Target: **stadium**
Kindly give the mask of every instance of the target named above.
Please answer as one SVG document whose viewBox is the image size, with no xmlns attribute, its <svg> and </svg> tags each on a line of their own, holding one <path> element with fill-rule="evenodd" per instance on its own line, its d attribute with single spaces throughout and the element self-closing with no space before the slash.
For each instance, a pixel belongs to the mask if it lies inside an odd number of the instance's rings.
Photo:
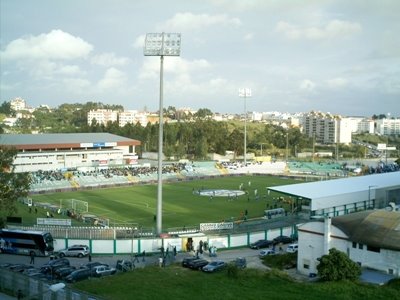
<svg viewBox="0 0 400 300">
<path fill-rule="evenodd" d="M 15 147 L 19 152 L 15 161 L 17 171 L 29 170 L 32 175 L 31 196 L 33 203 L 44 211 L 51 211 L 56 217 L 51 220 L 44 218 L 33 227 L 51 231 L 58 242 L 55 247 L 61 249 L 73 243 L 83 243 L 91 245 L 93 253 L 110 253 L 114 254 L 145 251 L 154 252 L 163 244 L 175 245 L 179 251 L 184 249 L 189 238 L 195 243 L 204 239 L 220 248 L 241 247 L 262 238 L 271 239 L 281 234 L 297 236 L 297 223 L 304 222 L 315 216 L 338 215 L 373 208 L 385 208 L 392 200 L 399 205 L 399 172 L 351 178 L 345 178 L 350 175 L 336 162 L 322 163 L 252 162 L 245 165 L 239 162 L 189 161 L 168 162 L 163 165 L 164 197 L 163 215 L 165 224 L 164 233 L 161 238 L 155 234 L 154 227 L 157 169 L 151 161 L 142 162 L 137 160 L 135 149 L 141 142 L 105 133 L 83 134 L 2 135 L 0 139 L 2 145 Z M 74 216 L 72 227 L 58 226 L 55 219 Z M 361 180 L 353 197 L 337 186 L 350 187 L 354 185 L 354 180 Z M 321 195 L 331 190 L 335 191 L 326 202 Z M 326 203 L 323 208 L 315 203 Z M 389 178 L 393 184 L 385 185 Z M 338 177 L 342 179 L 324 181 Z M 133 239 L 135 247 L 131 247 Z M 355 202 L 354 195 L 359 199 Z"/>
</svg>

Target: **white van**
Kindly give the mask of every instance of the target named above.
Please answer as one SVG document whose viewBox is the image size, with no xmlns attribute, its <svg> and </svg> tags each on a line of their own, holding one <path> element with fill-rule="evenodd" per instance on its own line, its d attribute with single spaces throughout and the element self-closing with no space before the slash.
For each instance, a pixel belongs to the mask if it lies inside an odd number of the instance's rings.
<svg viewBox="0 0 400 300">
<path fill-rule="evenodd" d="M 298 250 L 298 244 L 291 244 L 286 248 L 286 252 L 291 253 L 296 253 Z"/>
</svg>

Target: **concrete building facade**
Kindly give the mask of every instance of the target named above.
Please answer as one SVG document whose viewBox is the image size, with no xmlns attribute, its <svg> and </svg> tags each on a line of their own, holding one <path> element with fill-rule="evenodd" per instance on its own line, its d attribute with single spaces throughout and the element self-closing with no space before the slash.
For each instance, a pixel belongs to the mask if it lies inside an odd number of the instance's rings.
<svg viewBox="0 0 400 300">
<path fill-rule="evenodd" d="M 136 163 L 137 158 L 135 147 L 141 145 L 140 141 L 127 138 L 107 133 L 75 133 L 71 134 L 0 134 L 0 145 L 15 148 L 19 151 L 13 163 L 17 172 L 27 172 L 59 170 L 82 168 L 106 168 L 110 166 L 117 166 Z"/>
<path fill-rule="evenodd" d="M 298 226 L 298 271 L 303 274 L 317 273 L 318 258 L 329 253 L 329 249 L 334 248 L 347 254 L 350 259 L 357 263 L 362 267 L 380 271 L 395 276 L 400 276 L 400 212 L 394 210 L 390 211 L 384 210 L 370 210 L 346 215 L 333 218 L 327 217 L 322 221 L 315 221 L 302 224 Z"/>
</svg>

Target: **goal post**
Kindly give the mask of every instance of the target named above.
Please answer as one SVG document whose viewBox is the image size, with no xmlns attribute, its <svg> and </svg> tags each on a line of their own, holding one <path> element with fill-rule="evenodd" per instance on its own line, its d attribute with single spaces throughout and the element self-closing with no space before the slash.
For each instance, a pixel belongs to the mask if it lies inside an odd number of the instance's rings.
<svg viewBox="0 0 400 300">
<path fill-rule="evenodd" d="M 77 212 L 82 213 L 87 213 L 89 210 L 89 206 L 87 201 L 80 200 L 76 199 L 64 199 L 60 200 L 60 209 L 67 209 L 65 210 L 71 209 Z"/>
</svg>

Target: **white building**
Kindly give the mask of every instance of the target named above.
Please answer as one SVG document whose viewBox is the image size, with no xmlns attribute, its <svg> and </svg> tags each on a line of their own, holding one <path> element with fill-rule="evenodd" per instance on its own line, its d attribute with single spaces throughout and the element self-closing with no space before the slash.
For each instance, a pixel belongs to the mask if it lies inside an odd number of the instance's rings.
<svg viewBox="0 0 400 300">
<path fill-rule="evenodd" d="M 358 211 L 377 208 L 380 209 L 387 207 L 391 201 L 400 206 L 400 171 L 387 173 L 328 180 L 303 183 L 288 185 L 269 187 L 268 190 L 278 192 L 288 197 L 292 198 L 298 212 L 308 213 L 310 217 L 323 216 L 333 217 Z"/>
<path fill-rule="evenodd" d="M 16 172 L 32 172 L 40 170 L 46 171 L 53 170 L 63 170 L 71 168 L 106 168 L 110 166 L 117 166 L 133 164 L 137 161 L 137 156 L 135 152 L 135 147 L 140 145 L 140 141 L 127 138 L 107 133 L 69 133 L 65 134 L 0 134 L 0 145 L 9 146 L 16 148 L 18 153 L 13 163 Z"/>
<path fill-rule="evenodd" d="M 134 125 L 139 122 L 141 126 L 145 127 L 149 121 L 147 115 L 149 114 L 145 112 L 139 112 L 136 110 L 131 110 L 127 111 L 124 111 L 119 113 L 118 117 L 119 119 L 119 126 L 122 127 L 129 123 Z"/>
<path fill-rule="evenodd" d="M 27 109 L 26 102 L 25 100 L 19 97 L 16 98 L 10 101 L 10 105 L 13 110 L 16 111 L 25 110 Z"/>
<path fill-rule="evenodd" d="M 303 133 L 310 137 L 314 137 L 317 143 L 330 144 L 340 143 L 347 144 L 351 143 L 352 123 L 350 119 L 346 118 L 336 115 L 332 115 L 328 113 L 314 112 L 303 115 L 302 127 L 303 125 Z"/>
<path fill-rule="evenodd" d="M 88 124 L 89 126 L 92 122 L 92 120 L 96 120 L 97 123 L 105 125 L 109 122 L 116 122 L 118 119 L 118 112 L 116 111 L 110 110 L 100 109 L 98 110 L 91 110 L 89 111 L 87 116 Z"/>
<path fill-rule="evenodd" d="M 400 211 L 370 210 L 332 218 L 325 218 L 324 222 L 319 221 L 309 222 L 298 226 L 298 259 L 297 267 L 299 272 L 303 274 L 317 273 L 318 258 L 329 253 L 329 249 L 334 248 L 347 254 L 349 258 L 360 265 L 360 266 L 380 271 L 396 276 L 400 276 Z"/>
<path fill-rule="evenodd" d="M 376 120 L 376 130 L 378 134 L 385 135 L 399 135 L 400 133 L 400 119 L 378 119 L 380 120 Z"/>
</svg>

